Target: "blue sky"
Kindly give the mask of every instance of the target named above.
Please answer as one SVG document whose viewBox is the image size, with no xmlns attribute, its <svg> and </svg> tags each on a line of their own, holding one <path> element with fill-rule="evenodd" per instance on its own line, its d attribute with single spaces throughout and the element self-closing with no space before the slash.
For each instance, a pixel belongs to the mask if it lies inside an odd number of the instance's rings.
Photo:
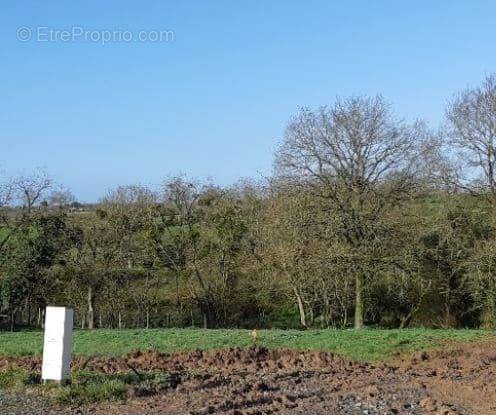
<svg viewBox="0 0 496 415">
<path fill-rule="evenodd" d="M 4 1 L 0 16 L 0 169 L 10 175 L 29 172 L 38 167 L 45 168 L 56 181 L 72 189 L 80 201 L 94 201 L 118 184 L 156 185 L 169 176 L 181 173 L 227 185 L 245 177 L 258 178 L 271 172 L 273 154 L 289 117 L 301 106 L 313 107 L 332 102 L 336 96 L 383 93 L 398 115 L 407 119 L 424 118 L 435 128 L 442 120 L 446 103 L 457 90 L 480 83 L 485 75 L 496 70 L 496 2 L 490 1 L 162 1 L 93 1 Z M 37 41 L 38 32 L 72 30 L 80 28 L 88 32 L 125 32 L 174 31 L 173 42 L 112 41 L 105 44 L 85 39 Z M 17 40 L 18 29 L 25 27 L 33 32 L 30 41 Z"/>
</svg>

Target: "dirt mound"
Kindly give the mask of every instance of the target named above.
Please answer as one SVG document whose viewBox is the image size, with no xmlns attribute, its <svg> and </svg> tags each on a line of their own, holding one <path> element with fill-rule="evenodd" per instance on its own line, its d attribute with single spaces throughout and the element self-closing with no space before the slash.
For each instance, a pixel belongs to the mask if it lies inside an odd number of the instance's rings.
<svg viewBox="0 0 496 415">
<path fill-rule="evenodd" d="M 251 347 L 246 349 L 234 348 L 212 351 L 197 350 L 188 352 L 180 352 L 169 354 L 161 353 L 157 351 L 134 351 L 122 357 L 107 358 L 103 357 L 76 357 L 71 364 L 74 369 L 81 369 L 101 372 L 110 374 L 135 369 L 139 371 L 207 371 L 211 369 L 216 372 L 223 371 L 229 372 L 239 370 L 251 372 L 265 371 L 306 370 L 310 369 L 367 367 L 368 363 L 359 363 L 348 360 L 330 353 L 319 351 L 300 351 L 280 349 L 272 350 L 262 347 Z M 6 358 L 0 358 L 0 368 L 16 367 L 32 371 L 41 370 L 41 359 L 37 357 Z"/>
<path fill-rule="evenodd" d="M 320 352 L 300 352 L 292 350 L 271 350 L 261 347 L 252 347 L 247 349 L 233 348 L 224 350 L 212 351 L 197 350 L 190 352 L 181 352 L 170 354 L 165 354 L 154 351 L 138 351 L 130 353 L 122 358 L 112 359 L 91 359 L 87 364 L 88 368 L 105 372 L 113 372 L 126 369 L 130 365 L 137 369 L 149 371 L 161 370 L 170 371 L 183 371 L 202 370 L 227 371 L 240 370 L 254 372 L 262 370 L 269 371 L 291 370 L 340 366 L 353 366 L 358 364 L 338 357 L 330 353 Z M 75 365 L 81 365 L 80 359 Z"/>
<path fill-rule="evenodd" d="M 434 406 L 438 402 L 444 402 L 444 407 L 450 402 L 457 402 L 467 409 L 462 413 L 487 414 L 496 414 L 496 340 L 486 342 L 458 345 L 440 351 L 422 352 L 412 357 L 404 357 L 396 361 L 402 373 L 410 379 L 421 379 L 422 386 L 432 392 L 423 405 L 427 408 Z"/>
<path fill-rule="evenodd" d="M 488 342 L 455 346 L 447 350 L 419 353 L 413 356 L 403 356 L 378 365 L 354 362 L 325 352 L 300 352 L 288 350 L 268 350 L 263 348 L 233 349 L 211 352 L 198 351 L 165 355 L 155 352 L 133 353 L 123 358 L 125 362 L 143 370 L 175 370 L 185 374 L 177 388 L 162 395 L 129 402 L 125 406 L 97 408 L 106 413 L 137 413 L 241 414 L 442 414 L 447 415 L 496 414 L 496 341 L 492 340 Z"/>
<path fill-rule="evenodd" d="M 177 386 L 149 397 L 132 399 L 121 405 L 101 405 L 91 408 L 92 413 L 111 414 L 266 414 L 442 414 L 447 415 L 496 414 L 496 340 L 456 346 L 448 350 L 419 353 L 413 356 L 402 356 L 378 365 L 355 362 L 326 352 L 302 352 L 291 350 L 270 350 L 260 347 L 241 349 L 237 348 L 215 351 L 196 351 L 165 354 L 154 351 L 134 352 L 119 358 L 76 358 L 73 367 L 107 373 L 115 373 L 125 371 L 175 373 L 178 377 Z M 40 358 L 21 358 L 17 359 L 0 359 L 0 369 L 14 366 L 39 371 Z"/>
</svg>

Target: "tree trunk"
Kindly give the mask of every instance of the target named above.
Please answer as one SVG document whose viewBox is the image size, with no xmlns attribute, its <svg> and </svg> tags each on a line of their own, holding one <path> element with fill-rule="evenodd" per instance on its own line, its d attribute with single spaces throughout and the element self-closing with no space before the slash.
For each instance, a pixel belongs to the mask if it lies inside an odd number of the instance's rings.
<svg viewBox="0 0 496 415">
<path fill-rule="evenodd" d="M 87 323 L 88 329 L 94 329 L 95 318 L 94 313 L 94 302 L 93 291 L 91 286 L 88 287 L 87 298 L 87 304 L 88 308 L 87 317 L 88 325 Z"/>
<path fill-rule="evenodd" d="M 118 313 L 118 328 L 121 329 L 122 329 L 122 318 L 120 310 Z"/>
<path fill-rule="evenodd" d="M 15 323 L 15 312 L 13 309 L 11 312 L 11 320 L 10 331 L 12 332 L 14 331 Z"/>
<path fill-rule="evenodd" d="M 300 323 L 302 327 L 307 328 L 307 324 L 305 311 L 303 302 L 301 297 L 296 287 L 293 287 L 294 292 L 297 302 L 300 318 Z"/>
<path fill-rule="evenodd" d="M 364 277 L 362 273 L 357 273 L 356 277 L 355 298 L 355 310 L 354 325 L 355 329 L 359 329 L 363 328 L 364 306 L 363 292 L 364 284 Z"/>
<path fill-rule="evenodd" d="M 400 330 L 403 329 L 408 326 L 410 322 L 411 314 L 408 315 L 400 318 L 400 323 L 399 328 Z"/>
<path fill-rule="evenodd" d="M 28 300 L 26 301 L 27 307 L 27 324 L 30 328 L 31 326 L 31 305 L 29 301 Z"/>
</svg>

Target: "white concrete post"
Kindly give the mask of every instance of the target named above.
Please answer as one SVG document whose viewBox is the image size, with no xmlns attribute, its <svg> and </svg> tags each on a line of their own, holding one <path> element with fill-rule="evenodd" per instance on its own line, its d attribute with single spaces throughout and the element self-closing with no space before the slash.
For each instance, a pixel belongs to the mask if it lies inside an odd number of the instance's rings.
<svg viewBox="0 0 496 415">
<path fill-rule="evenodd" d="M 56 307 L 48 306 L 46 309 L 42 369 L 42 378 L 44 381 L 51 380 L 61 382 L 71 380 L 71 369 L 70 369 L 72 350 L 73 310 L 65 307 Z"/>
</svg>

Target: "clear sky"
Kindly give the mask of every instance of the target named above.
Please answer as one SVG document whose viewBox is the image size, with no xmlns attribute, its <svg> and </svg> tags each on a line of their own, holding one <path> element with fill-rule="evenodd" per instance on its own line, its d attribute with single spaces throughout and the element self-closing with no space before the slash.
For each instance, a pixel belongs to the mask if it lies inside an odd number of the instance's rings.
<svg viewBox="0 0 496 415">
<path fill-rule="evenodd" d="M 336 96 L 382 93 L 401 118 L 425 118 L 434 128 L 441 122 L 447 100 L 459 89 L 479 84 L 485 75 L 496 70 L 496 1 L 233 1 L 13 1 L 2 2 L 0 20 L 0 169 L 10 175 L 29 172 L 38 167 L 45 168 L 56 181 L 72 189 L 80 201 L 94 201 L 116 185 L 138 183 L 155 186 L 168 176 L 181 173 L 227 185 L 245 177 L 259 178 L 270 173 L 273 153 L 287 121 L 300 105 L 313 107 L 332 102 Z M 141 31 L 153 37 L 162 32 L 173 31 L 162 41 L 139 41 Z M 112 32 L 113 40 L 102 45 L 102 38 Z M 62 41 L 60 31 L 69 31 L 71 37 Z"/>
</svg>

